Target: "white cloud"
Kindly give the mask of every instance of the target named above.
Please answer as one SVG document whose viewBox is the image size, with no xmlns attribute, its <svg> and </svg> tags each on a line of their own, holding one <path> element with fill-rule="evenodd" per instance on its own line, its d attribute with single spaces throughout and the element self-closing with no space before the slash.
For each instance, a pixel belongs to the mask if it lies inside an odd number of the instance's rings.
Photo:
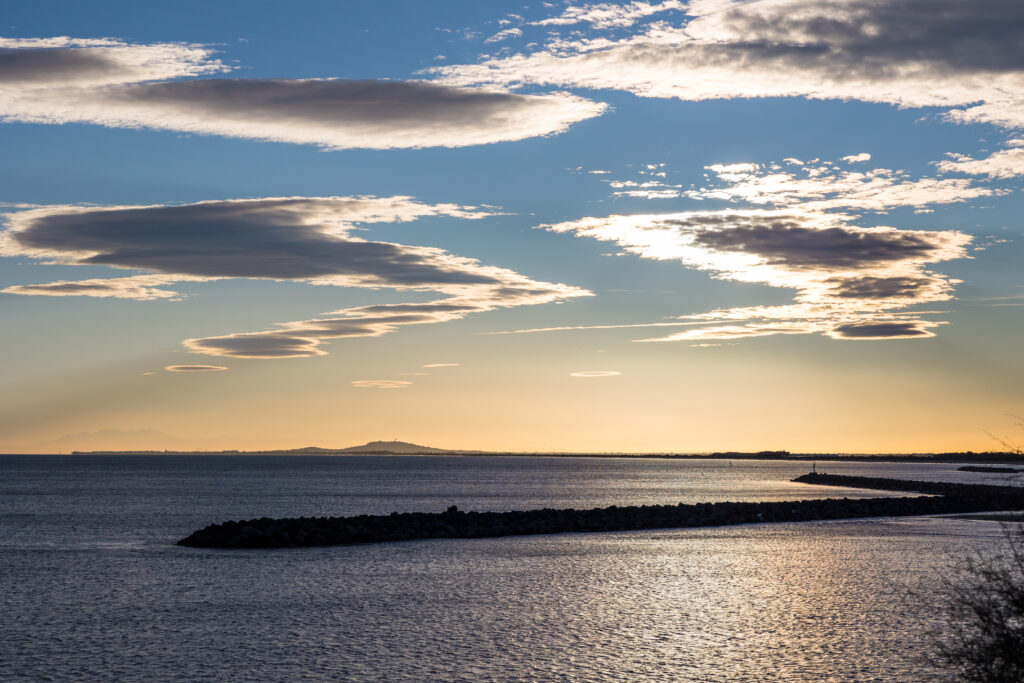
<svg viewBox="0 0 1024 683">
<path fill-rule="evenodd" d="M 269 331 L 184 340 L 185 346 L 194 352 L 227 357 L 270 358 L 322 355 L 321 342 L 336 338 L 381 336 L 407 325 L 445 322 L 500 308 L 555 302 L 591 293 L 568 285 L 537 281 L 508 269 L 483 265 L 474 259 L 457 256 L 436 248 L 367 240 L 350 234 L 354 228 L 368 224 L 406 222 L 429 215 L 476 219 L 492 214 L 487 210 L 450 204 L 424 204 L 407 197 L 291 197 L 203 202 L 184 206 L 51 207 L 8 214 L 8 229 L 0 238 L 0 254 L 45 259 L 55 263 L 157 271 L 126 278 L 15 286 L 4 291 L 17 294 L 82 295 L 146 299 L 175 297 L 175 293 L 154 288 L 155 284 L 225 278 L 253 278 L 296 281 L 319 285 L 439 292 L 447 298 L 421 303 L 389 304 L 341 309 L 321 318 L 283 323 Z"/>
<path fill-rule="evenodd" d="M 703 323 L 685 322 L 661 322 L 657 323 L 641 323 L 625 324 L 560 326 L 486 332 L 478 333 L 484 335 L 528 334 L 561 331 L 594 330 L 621 329 L 651 327 L 675 327 L 692 325 Z"/>
<path fill-rule="evenodd" d="M 870 153 L 860 153 L 858 154 L 845 156 L 841 157 L 841 160 L 849 164 L 864 162 L 868 161 L 872 158 Z"/>
<path fill-rule="evenodd" d="M 546 26 L 569 25 L 589 22 L 595 29 L 628 27 L 633 25 L 639 20 L 658 13 L 675 10 L 682 11 L 686 6 L 679 0 L 665 0 L 659 3 L 636 1 L 624 5 L 606 2 L 566 7 L 561 15 L 530 23 L 534 25 Z"/>
<path fill-rule="evenodd" d="M 1024 29 L 1024 16 L 1017 0 L 889 0 L 763 0 L 747 2 L 692 0 L 685 9 L 688 19 L 677 24 L 658 22 L 629 37 L 557 38 L 533 52 L 487 59 L 479 64 L 441 67 L 433 71 L 451 84 L 543 85 L 628 91 L 640 96 L 692 100 L 771 97 L 797 97 L 890 103 L 903 107 L 941 107 L 950 121 L 987 122 L 1010 127 L 1024 126 L 1024 47 L 1019 38 Z M 562 16 L 545 20 L 548 24 L 569 23 Z"/>
<path fill-rule="evenodd" d="M 165 371 L 174 372 L 209 372 L 224 371 L 228 369 L 228 368 L 224 366 L 200 364 L 194 364 L 192 365 L 171 365 L 164 367 Z"/>
<path fill-rule="evenodd" d="M 990 178 L 1007 178 L 1019 176 L 1024 176 L 1024 141 L 1014 139 L 1007 142 L 1010 148 L 997 151 L 984 158 L 976 159 L 966 155 L 952 153 L 948 154 L 950 158 L 936 163 L 938 170 L 943 173 L 961 173 L 975 175 L 984 175 Z"/>
<path fill-rule="evenodd" d="M 740 163 L 727 165 L 716 164 L 706 167 L 724 185 L 686 191 L 684 195 L 696 199 L 717 199 L 780 207 L 791 206 L 804 210 L 821 211 L 835 209 L 854 209 L 862 211 L 882 211 L 896 207 L 923 207 L 928 205 L 958 203 L 977 198 L 1002 195 L 1007 191 L 979 185 L 969 178 L 912 178 L 907 171 L 878 168 L 861 171 L 842 170 L 827 162 L 812 161 L 784 169 L 775 164 Z"/>
<path fill-rule="evenodd" d="M 121 128 L 149 128 L 322 146 L 327 149 L 453 147 L 518 140 L 563 132 L 573 123 L 601 114 L 606 105 L 565 93 L 523 95 L 492 89 L 453 87 L 431 82 L 373 80 L 193 78 L 229 70 L 204 46 L 176 44 L 135 45 L 113 40 L 85 41 L 62 39 L 0 41 L 0 121 L 55 124 L 78 122 Z"/>
<path fill-rule="evenodd" d="M 596 378 L 616 376 L 621 375 L 621 372 L 613 371 L 578 371 L 576 372 L 571 372 L 569 376 L 581 378 Z"/>
<path fill-rule="evenodd" d="M 401 380 L 356 380 L 351 382 L 352 387 L 363 388 L 386 389 L 397 389 L 406 388 L 412 385 L 413 382 Z"/>
<path fill-rule="evenodd" d="M 461 365 L 460 363 L 430 363 L 421 365 L 421 367 L 426 368 L 438 368 L 453 367 L 457 367 Z"/>
<path fill-rule="evenodd" d="M 502 30 L 495 34 L 484 40 L 485 43 L 493 43 L 502 41 L 513 38 L 521 37 L 523 33 L 522 29 L 515 27 Z"/>
</svg>

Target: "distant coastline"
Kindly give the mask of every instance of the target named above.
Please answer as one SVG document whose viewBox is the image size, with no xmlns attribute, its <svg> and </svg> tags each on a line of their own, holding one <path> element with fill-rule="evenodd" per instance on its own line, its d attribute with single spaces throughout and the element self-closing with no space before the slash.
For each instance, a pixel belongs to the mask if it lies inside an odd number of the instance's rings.
<svg viewBox="0 0 1024 683">
<path fill-rule="evenodd" d="M 656 452 L 652 453 L 609 452 L 605 453 L 570 452 L 503 452 L 436 449 L 430 448 L 401 450 L 375 449 L 356 447 L 337 449 L 308 447 L 299 449 L 239 450 L 110 450 L 72 451 L 69 455 L 78 456 L 247 456 L 348 456 L 352 455 L 401 456 L 514 457 L 605 458 L 704 460 L 764 460 L 806 462 L 813 461 L 876 462 L 997 463 L 1014 463 L 1024 465 L 1024 455 L 1008 452 L 987 451 L 983 452 L 910 453 L 896 454 L 794 453 L 786 451 L 689 453 Z"/>
</svg>

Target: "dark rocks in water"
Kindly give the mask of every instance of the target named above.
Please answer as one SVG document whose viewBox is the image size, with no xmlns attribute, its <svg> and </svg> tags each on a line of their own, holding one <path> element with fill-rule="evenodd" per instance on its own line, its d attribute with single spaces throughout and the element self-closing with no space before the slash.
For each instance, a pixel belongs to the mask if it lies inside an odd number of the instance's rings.
<svg viewBox="0 0 1024 683">
<path fill-rule="evenodd" d="M 957 468 L 957 471 L 985 473 L 1020 473 L 1022 470 L 1010 467 L 966 465 Z"/>
<path fill-rule="evenodd" d="M 517 535 L 697 527 L 766 522 L 788 522 L 851 518 L 1024 510 L 1024 488 L 1000 486 L 912 481 L 811 473 L 797 478 L 793 481 L 811 484 L 912 492 L 926 496 L 861 499 L 833 499 L 751 503 L 735 502 L 595 508 L 586 510 L 562 509 L 498 512 L 463 512 L 453 505 L 443 513 L 398 513 L 344 517 L 264 518 L 210 525 L 177 542 L 182 546 L 214 548 L 270 548 L 335 545 L 437 538 L 478 538 Z"/>
</svg>

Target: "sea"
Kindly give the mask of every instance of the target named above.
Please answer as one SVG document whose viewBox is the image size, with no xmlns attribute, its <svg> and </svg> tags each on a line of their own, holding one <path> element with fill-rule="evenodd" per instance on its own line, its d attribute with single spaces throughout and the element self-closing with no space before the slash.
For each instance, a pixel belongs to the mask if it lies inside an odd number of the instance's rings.
<svg viewBox="0 0 1024 683">
<path fill-rule="evenodd" d="M 230 551 L 179 547 L 175 541 L 210 523 L 259 517 L 384 514 L 394 511 L 494 510 L 878 496 L 881 492 L 794 484 L 790 479 L 809 470 L 806 462 L 557 457 L 320 456 L 31 456 L 0 456 L 0 681 L 932 681 L 951 677 L 934 658 L 934 644 L 948 626 L 941 597 L 968 557 L 1003 549 L 1007 531 L 1002 523 L 942 516 L 748 525 L 712 528 L 421 541 L 316 548 Z M 923 480 L 1021 484 L 1019 475 L 963 473 L 950 464 L 818 462 L 818 471 Z"/>
</svg>

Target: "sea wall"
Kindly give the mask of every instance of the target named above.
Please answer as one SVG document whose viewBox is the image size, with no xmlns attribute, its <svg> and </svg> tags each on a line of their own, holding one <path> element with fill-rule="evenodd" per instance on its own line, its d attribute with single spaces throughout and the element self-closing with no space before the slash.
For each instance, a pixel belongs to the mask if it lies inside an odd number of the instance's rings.
<svg viewBox="0 0 1024 683">
<path fill-rule="evenodd" d="M 264 518 L 210 525 L 177 542 L 182 546 L 231 549 L 318 546 L 440 538 L 476 538 L 520 535 L 720 526 L 746 523 L 810 521 L 832 519 L 1024 510 L 1024 488 L 980 485 L 967 485 L 808 473 L 793 481 L 811 484 L 902 491 L 925 495 L 863 499 L 832 499 L 758 503 L 730 502 L 649 506 L 611 507 L 591 509 L 549 509 L 501 512 L 461 512 L 454 506 L 442 513 L 398 513 L 344 517 Z"/>
</svg>

